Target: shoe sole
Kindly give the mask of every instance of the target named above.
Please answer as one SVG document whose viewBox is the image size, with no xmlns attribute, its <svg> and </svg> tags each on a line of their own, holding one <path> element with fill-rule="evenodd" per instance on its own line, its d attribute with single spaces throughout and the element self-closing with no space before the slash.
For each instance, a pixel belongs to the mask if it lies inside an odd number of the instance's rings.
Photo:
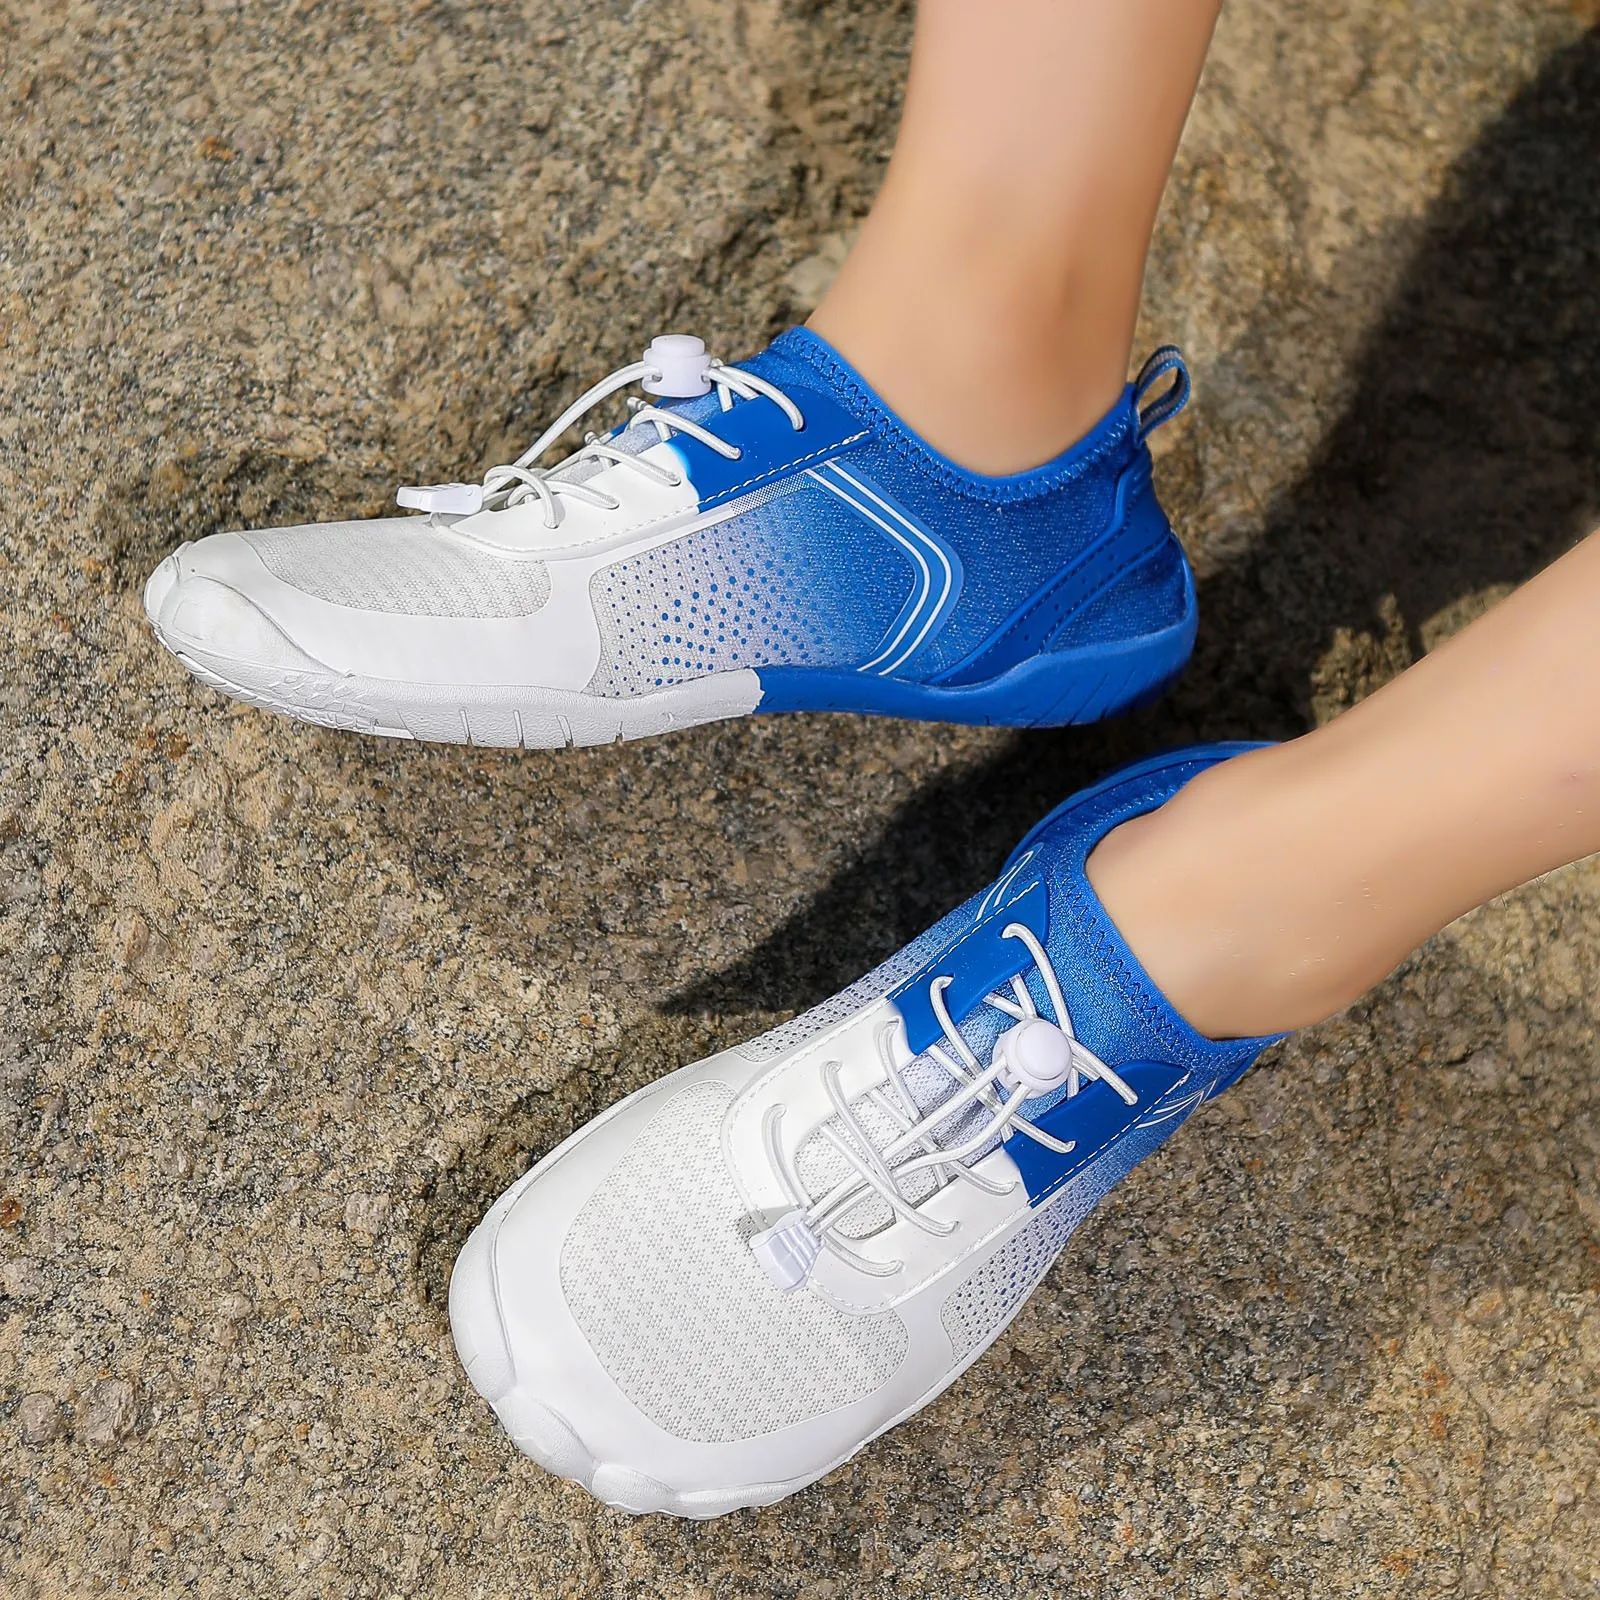
<svg viewBox="0 0 1600 1600">
<path fill-rule="evenodd" d="M 500 748 L 546 749 L 629 741 L 746 715 L 809 711 L 836 711 L 973 725 L 1040 727 L 1089 723 L 1138 708 L 1158 697 L 1180 675 L 1193 649 L 1198 613 L 1191 581 L 1182 620 L 1148 636 L 1031 657 L 992 681 L 956 688 L 913 684 L 851 672 L 778 667 L 716 674 L 633 697 L 611 697 L 533 687 L 417 684 L 307 668 L 271 666 L 233 658 L 161 626 L 150 606 L 150 622 L 163 646 L 198 680 L 230 697 L 302 722 L 375 736 Z"/>
<path fill-rule="evenodd" d="M 1155 699 L 1179 677 L 1191 656 L 1197 631 L 1197 610 L 1191 581 L 1184 614 L 1178 622 L 1151 634 L 1033 655 L 994 679 L 959 687 L 915 684 L 853 672 L 779 667 L 758 670 L 763 693 L 761 713 L 793 711 L 840 711 L 972 725 L 1043 727 L 1085 724 L 1139 708 Z"/>
<path fill-rule="evenodd" d="M 494 748 L 542 749 L 593 746 L 642 738 L 750 714 L 760 698 L 755 673 L 725 674 L 626 700 L 534 688 L 412 685 L 362 677 L 255 668 L 251 664 L 218 657 L 162 635 L 162 643 L 196 679 L 227 696 L 301 722 L 380 737 Z"/>
</svg>

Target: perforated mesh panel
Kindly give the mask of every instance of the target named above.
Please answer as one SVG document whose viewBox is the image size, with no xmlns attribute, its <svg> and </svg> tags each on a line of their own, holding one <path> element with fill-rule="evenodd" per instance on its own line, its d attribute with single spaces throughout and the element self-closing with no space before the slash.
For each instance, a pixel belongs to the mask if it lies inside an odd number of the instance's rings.
<svg viewBox="0 0 1600 1600">
<path fill-rule="evenodd" d="M 906 1327 L 894 1313 L 849 1316 L 810 1293 L 783 1295 L 770 1283 L 748 1249 L 744 1206 L 721 1155 L 720 1123 L 734 1092 L 722 1084 L 702 1084 L 681 1091 L 664 1105 L 576 1218 L 562 1249 L 560 1281 L 570 1310 L 611 1379 L 650 1420 L 682 1439 L 722 1442 L 753 1438 L 867 1397 L 892 1376 L 906 1355 Z"/>
<path fill-rule="evenodd" d="M 599 571 L 589 587 L 602 639 L 602 661 L 588 688 L 594 694 L 633 695 L 717 672 L 765 666 L 854 667 L 870 658 L 903 608 L 912 584 L 911 562 L 899 549 L 832 496 L 797 477 L 761 506 Z"/>
<path fill-rule="evenodd" d="M 503 618 L 530 615 L 542 608 L 550 593 L 549 572 L 543 563 L 502 558 L 451 539 L 419 518 L 395 518 L 253 531 L 243 534 L 272 575 L 313 597 L 352 609 L 418 616 Z"/>
<path fill-rule="evenodd" d="M 1059 1206 L 1036 1217 L 989 1259 L 974 1275 L 950 1294 L 940 1314 L 957 1359 L 964 1358 L 970 1351 L 999 1332 L 1044 1277 L 1072 1230 L 1071 1219 L 1058 1218 Z"/>
<path fill-rule="evenodd" d="M 1074 1231 L 1105 1195 L 1177 1128 L 1184 1119 L 1178 1118 L 1149 1126 L 1136 1127 L 1070 1181 L 1063 1192 L 1033 1218 L 970 1277 L 951 1292 L 941 1311 L 941 1320 L 959 1360 L 996 1337 L 1038 1285 Z"/>
</svg>

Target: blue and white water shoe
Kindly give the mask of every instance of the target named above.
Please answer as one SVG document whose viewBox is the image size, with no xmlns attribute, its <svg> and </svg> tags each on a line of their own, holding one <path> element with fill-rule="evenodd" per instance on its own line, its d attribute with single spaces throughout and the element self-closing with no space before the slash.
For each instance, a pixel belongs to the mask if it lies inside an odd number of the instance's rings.
<svg viewBox="0 0 1600 1600">
<path fill-rule="evenodd" d="M 531 1169 L 492 1208 L 464 1246 L 450 1281 L 450 1320 L 465 1370 L 523 1452 L 620 1509 L 701 1517 L 777 1500 L 823 1475 L 947 1388 L 996 1339 L 1095 1204 L 1206 1100 L 1237 1079 L 1270 1040 L 1209 1041 L 1194 1032 L 1149 981 L 1088 885 L 1084 864 L 1095 843 L 1121 820 L 1159 806 L 1201 770 L 1250 746 L 1213 746 L 1146 761 L 1071 799 L 1028 835 L 995 883 L 839 996 L 754 1041 L 676 1072 L 612 1107 Z"/>
<path fill-rule="evenodd" d="M 1184 404 L 1189 383 L 1177 351 L 1161 350 L 1093 431 L 1056 461 L 1013 477 L 980 477 L 962 470 L 912 435 L 822 338 L 795 328 L 746 364 L 714 363 L 697 339 L 670 335 L 578 399 L 516 463 L 490 470 L 481 482 L 400 490 L 411 517 L 225 533 L 180 546 L 149 578 L 144 604 L 161 640 L 199 678 L 233 696 L 319 724 L 428 740 L 535 747 L 606 742 L 759 711 L 834 709 L 973 723 L 1048 725 L 1094 720 L 1150 697 L 1178 673 L 1191 651 L 1197 617 L 1192 574 L 1153 493 L 1147 434 Z M 659 398 L 552 469 L 535 463 L 587 410 L 634 383 Z"/>
</svg>

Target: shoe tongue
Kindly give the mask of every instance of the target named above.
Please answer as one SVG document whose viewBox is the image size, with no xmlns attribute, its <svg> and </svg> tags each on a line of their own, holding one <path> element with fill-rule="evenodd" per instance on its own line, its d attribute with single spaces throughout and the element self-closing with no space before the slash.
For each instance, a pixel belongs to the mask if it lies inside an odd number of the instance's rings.
<svg viewBox="0 0 1600 1600">
<path fill-rule="evenodd" d="M 1027 947 L 1015 938 L 1003 938 L 1004 928 L 1022 922 L 1043 941 L 1048 929 L 1047 893 L 1041 879 L 998 886 L 978 904 L 975 915 L 888 996 L 906 1021 L 909 1046 L 917 1051 L 901 1066 L 900 1078 L 920 1117 L 933 1115 L 963 1089 L 963 1083 L 931 1053 L 936 1044 L 950 1058 L 961 1059 L 929 1004 L 928 987 L 941 975 L 953 981 L 942 992 L 953 1023 L 980 1071 L 987 1067 L 1000 1034 L 1013 1023 L 1011 1018 L 983 1001 L 993 991 L 1009 992 L 1012 976 L 1022 976 L 1037 1007 L 1049 1004 Z M 818 1129 L 796 1153 L 799 1174 L 813 1197 L 824 1193 L 852 1170 Z M 931 1131 L 940 1146 L 955 1147 L 974 1137 L 993 1113 L 981 1100 L 966 1103 Z M 881 1149 L 900 1131 L 876 1103 L 877 1090 L 853 1100 L 852 1110 Z M 863 1238 L 892 1220 L 882 1199 L 863 1200 L 844 1225 L 845 1234 Z M 908 1198 L 916 1202 L 935 1184 L 931 1174 L 917 1176 Z M 892 1085 L 882 1091 L 893 1099 Z"/>
<path fill-rule="evenodd" d="M 941 992 L 944 1008 L 981 1071 L 989 1066 L 998 1037 L 1014 1023 L 1012 1018 L 984 1001 L 992 993 L 1010 994 L 1013 980 L 1020 977 L 1038 1010 L 1049 1016 L 1049 1000 L 1028 945 L 1005 929 L 1023 925 L 1045 946 L 1049 932 L 1048 888 L 1041 877 L 1001 879 L 983 899 L 970 923 L 888 995 L 905 1020 L 908 1048 L 915 1053 L 901 1076 L 923 1115 L 931 1115 L 963 1086 L 930 1052 L 939 1045 L 946 1055 L 959 1058 L 931 1002 L 932 985 L 942 977 L 950 980 Z M 936 1130 L 941 1143 L 951 1145 L 971 1137 L 990 1111 L 980 1102 L 973 1102 Z"/>
<path fill-rule="evenodd" d="M 706 424 L 721 411 L 721 401 L 714 387 L 708 394 L 685 399 L 650 397 L 650 403 L 654 409 L 685 417 L 689 421 Z M 625 454 L 638 455 L 662 441 L 660 431 L 648 421 L 634 425 L 625 420 L 603 437 L 608 445 Z M 550 469 L 553 482 L 582 483 L 606 469 L 604 461 L 578 459 L 582 452 L 581 448 Z"/>
<path fill-rule="evenodd" d="M 1051 1015 L 1050 997 L 1025 945 L 1015 938 L 992 944 L 1013 921 L 1023 921 L 1044 944 L 1049 916 L 1046 891 L 1023 900 L 1029 889 L 1048 890 L 1035 863 L 1037 852 L 1028 852 L 986 890 L 968 900 L 885 964 L 840 996 L 842 1010 L 827 1005 L 814 1015 L 832 1023 L 872 1000 L 887 999 L 904 1018 L 906 997 L 940 975 L 956 976 L 957 965 L 966 974 L 962 990 L 971 996 L 952 1020 L 980 1069 L 991 1061 L 995 1043 L 1013 1019 L 982 1001 L 993 990 L 1010 991 L 1009 977 L 992 968 L 978 978 L 971 960 L 976 946 L 1005 958 L 1000 966 L 1021 977 L 1041 1014 Z M 960 1092 L 963 1083 L 930 1053 L 929 1046 L 941 1043 L 944 1054 L 959 1058 L 935 1020 L 920 1050 L 902 1050 L 900 1076 L 918 1119 L 935 1114 Z M 816 1201 L 856 1171 L 827 1136 L 827 1119 L 802 1136 L 794 1152 L 795 1172 L 806 1194 Z M 890 1083 L 853 1098 L 850 1109 L 875 1147 L 881 1150 L 900 1135 L 907 1114 Z M 951 1148 L 972 1138 L 992 1112 L 980 1102 L 967 1103 L 931 1130 L 941 1145 Z M 879 1195 L 857 1204 L 836 1224 L 843 1235 L 862 1239 L 892 1222 L 892 1212 Z M 916 1205 L 930 1193 L 936 1182 L 929 1168 L 906 1177 L 906 1199 Z M 761 375 L 780 382 L 779 373 L 762 370 Z M 883 1108 L 884 1102 L 897 1107 L 894 1116 Z M 990 1152 L 981 1148 L 974 1160 Z"/>
<path fill-rule="evenodd" d="M 1021 927 L 1045 947 L 1049 932 L 1048 892 L 1044 881 L 1036 877 L 985 897 L 973 922 L 888 995 L 904 1020 L 908 1045 L 913 1054 L 922 1054 L 943 1035 L 944 1025 L 933 998 L 935 985 L 940 985 L 942 1009 L 959 1028 L 981 1010 L 994 1011 L 982 1003 L 989 993 L 1006 990 L 1014 978 L 1030 974 L 1036 962 L 1027 942 L 1008 930 Z"/>
<path fill-rule="evenodd" d="M 755 356 L 734 364 L 779 385 L 801 383 L 833 389 L 837 387 L 829 374 L 807 357 L 808 345 L 796 336 L 806 330 L 791 330 Z M 652 408 L 713 429 L 717 418 L 723 414 L 721 392 L 714 384 L 707 394 L 685 398 L 646 396 Z M 639 454 L 662 440 L 659 430 L 647 422 L 632 427 L 626 420 L 604 436 L 609 446 L 628 454 Z M 604 469 L 603 462 L 577 462 L 575 452 L 550 470 L 558 481 L 581 483 Z M 732 395 L 732 409 L 762 397 L 744 397 Z"/>
<path fill-rule="evenodd" d="M 811 1198 L 816 1199 L 853 1174 L 852 1166 L 818 1127 L 796 1151 L 796 1171 Z M 902 1066 L 900 1078 L 920 1117 L 934 1114 L 961 1090 L 962 1083 L 926 1051 Z M 898 1102 L 891 1085 L 857 1097 L 850 1105 L 859 1124 L 880 1150 L 901 1134 L 900 1125 L 881 1107 L 879 1096 Z M 982 1007 L 958 1027 L 969 1049 L 980 1063 L 987 1063 L 1000 1033 L 1009 1021 L 992 1007 Z M 894 1219 L 882 1197 L 866 1193 L 837 1224 L 846 1237 L 862 1239 L 880 1230 Z M 993 1114 L 979 1101 L 967 1103 L 932 1130 L 935 1141 L 949 1149 L 971 1139 Z M 908 1201 L 918 1204 L 938 1185 L 931 1169 L 910 1175 L 903 1188 Z M 946 1053 L 954 1055 L 946 1041 Z"/>
<path fill-rule="evenodd" d="M 652 408 L 680 416 L 691 422 L 706 424 L 721 413 L 722 405 L 719 390 L 715 386 L 704 395 L 684 398 L 646 397 Z M 633 432 L 646 436 L 649 442 L 655 442 L 657 435 L 656 427 L 642 422 Z M 734 407 L 742 403 L 740 397 L 733 396 Z"/>
</svg>

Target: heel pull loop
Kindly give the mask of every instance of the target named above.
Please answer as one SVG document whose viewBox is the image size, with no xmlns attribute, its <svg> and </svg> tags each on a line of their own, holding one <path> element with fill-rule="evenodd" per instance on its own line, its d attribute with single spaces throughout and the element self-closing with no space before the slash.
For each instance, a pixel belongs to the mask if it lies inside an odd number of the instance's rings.
<svg viewBox="0 0 1600 1600">
<path fill-rule="evenodd" d="M 1181 352 L 1176 346 L 1166 345 L 1155 350 L 1144 363 L 1133 383 L 1133 401 L 1137 410 L 1140 442 L 1144 441 L 1157 429 L 1178 414 L 1188 402 L 1192 387 L 1189 373 Z M 1151 390 L 1167 374 L 1172 374 L 1172 382 L 1148 404 L 1142 404 Z"/>
</svg>

